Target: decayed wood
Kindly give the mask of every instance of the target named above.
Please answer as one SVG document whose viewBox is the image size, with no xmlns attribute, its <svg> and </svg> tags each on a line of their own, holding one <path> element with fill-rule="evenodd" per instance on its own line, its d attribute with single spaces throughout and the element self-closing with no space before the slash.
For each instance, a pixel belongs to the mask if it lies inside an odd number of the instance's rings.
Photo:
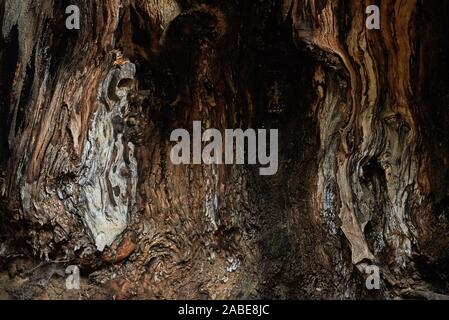
<svg viewBox="0 0 449 320">
<path fill-rule="evenodd" d="M 318 184 L 320 202 L 328 209 L 332 205 L 323 200 L 330 197 L 326 188 L 330 184 L 337 184 L 339 204 L 338 212 L 342 229 L 351 244 L 353 264 L 357 264 L 365 260 L 374 262 L 375 258 L 365 239 L 364 230 L 373 215 L 382 214 L 385 218 L 385 225 L 374 246 L 377 254 L 388 245 L 393 251 L 398 264 L 404 266 L 406 258 L 411 256 L 415 228 L 409 218 L 408 205 L 415 200 L 419 206 L 421 192 L 418 183 L 419 157 L 417 153 L 418 133 L 415 117 L 413 78 L 411 69 L 416 54 L 412 49 L 418 45 L 415 33 L 416 1 L 407 1 L 401 4 L 384 5 L 382 12 L 382 23 L 380 32 L 374 32 L 365 28 L 365 16 L 354 13 L 364 11 L 370 2 L 355 2 L 350 9 L 354 14 L 350 25 L 338 19 L 339 3 L 329 1 L 320 3 L 321 11 L 316 8 L 318 3 L 296 2 L 293 10 L 297 13 L 295 24 L 305 28 L 297 33 L 297 39 L 313 46 L 312 50 L 318 50 L 332 56 L 338 68 L 344 70 L 342 81 L 318 68 L 314 79 L 318 93 L 318 111 L 323 157 Z M 369 176 L 373 166 L 383 171 L 384 177 Z M 346 87 L 341 88 L 343 82 Z"/>
<path fill-rule="evenodd" d="M 441 297 L 425 293 L 446 289 L 444 268 L 448 246 L 447 198 L 449 142 L 434 132 L 446 131 L 448 81 L 442 70 L 449 46 L 444 37 L 449 6 L 436 1 L 382 1 L 380 30 L 365 29 L 365 9 L 371 1 L 292 0 L 280 1 L 206 1 L 144 0 L 72 1 L 81 8 L 81 30 L 66 30 L 64 21 L 65 1 L 0 1 L 1 42 L 0 53 L 1 126 L 0 131 L 2 256 L 8 264 L 7 257 L 20 254 L 48 261 L 66 261 L 91 271 L 89 280 L 121 297 L 172 298 L 218 298 L 241 297 L 290 298 L 393 297 L 412 291 L 422 296 Z M 278 128 L 280 132 L 279 171 L 274 177 L 260 177 L 254 168 L 244 166 L 200 165 L 175 165 L 170 162 L 170 132 L 177 128 L 191 128 L 192 120 L 200 120 L 206 128 Z M 382 270 L 382 291 L 367 292 L 362 272 L 368 264 L 377 264 Z M 432 79 L 441 94 L 433 93 Z"/>
</svg>

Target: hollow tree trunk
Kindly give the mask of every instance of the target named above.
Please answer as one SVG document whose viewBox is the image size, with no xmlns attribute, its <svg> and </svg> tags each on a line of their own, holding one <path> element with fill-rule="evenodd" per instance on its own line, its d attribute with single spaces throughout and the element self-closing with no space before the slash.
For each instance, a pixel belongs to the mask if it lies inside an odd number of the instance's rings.
<svg viewBox="0 0 449 320">
<path fill-rule="evenodd" d="M 447 36 L 449 5 L 444 1 L 394 0 L 381 2 L 381 30 L 366 30 L 365 9 L 372 1 L 291 0 L 277 1 L 110 0 L 106 1 L 1 0 L 0 5 L 1 38 L 0 47 L 1 251 L 3 265 L 11 267 L 18 255 L 56 265 L 60 262 L 79 265 L 89 281 L 121 297 L 170 298 L 349 298 L 414 296 L 437 297 L 433 292 L 447 293 L 449 177 L 447 167 L 449 147 L 447 132 L 449 79 L 446 73 L 449 47 Z M 271 177 L 259 176 L 257 167 L 234 165 L 173 165 L 170 160 L 170 132 L 177 128 L 191 129 L 193 120 L 201 120 L 204 128 L 279 128 L 279 171 Z M 382 289 L 371 293 L 365 289 L 364 269 L 373 263 L 381 268 Z M 66 30 L 64 9 L 72 3 L 81 9 L 81 30 Z"/>
</svg>

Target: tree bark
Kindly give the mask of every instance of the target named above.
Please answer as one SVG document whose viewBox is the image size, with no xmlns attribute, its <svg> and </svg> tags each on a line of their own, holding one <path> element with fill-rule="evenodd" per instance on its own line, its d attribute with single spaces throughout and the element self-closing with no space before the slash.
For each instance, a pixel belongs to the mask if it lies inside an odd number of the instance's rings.
<svg viewBox="0 0 449 320">
<path fill-rule="evenodd" d="M 187 298 L 442 298 L 448 291 L 449 141 L 446 137 L 449 115 L 448 38 L 444 35 L 448 27 L 449 3 L 434 0 L 378 1 L 381 12 L 381 30 L 367 30 L 365 9 L 374 1 L 289 0 L 279 1 L 148 0 L 68 1 L 0 0 L 0 122 L 0 262 L 12 279 L 0 282 L 13 295 L 59 266 L 80 265 L 85 285 L 94 287 L 94 297 Z M 204 128 L 279 128 L 279 171 L 273 176 L 259 176 L 257 167 L 236 165 L 174 165 L 170 160 L 170 133 L 179 127 L 191 130 L 193 120 L 201 120 Z M 81 9 L 81 30 L 68 30 L 65 26 L 65 8 L 73 3 Z M 380 266 L 381 290 L 369 291 L 364 285 L 368 265 Z M 24 284 L 14 280 L 31 272 L 36 276 Z M 31 289 L 30 299 L 54 295 Z"/>
</svg>

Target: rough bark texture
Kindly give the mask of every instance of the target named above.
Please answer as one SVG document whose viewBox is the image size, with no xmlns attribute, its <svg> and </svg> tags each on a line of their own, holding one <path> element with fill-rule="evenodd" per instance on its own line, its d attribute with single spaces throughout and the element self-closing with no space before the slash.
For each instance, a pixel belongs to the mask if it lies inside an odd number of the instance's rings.
<svg viewBox="0 0 449 320">
<path fill-rule="evenodd" d="M 80 265 L 83 278 L 81 297 L 158 298 L 442 298 L 448 292 L 449 240 L 449 141 L 446 134 L 449 127 L 448 27 L 449 4 L 445 1 L 428 0 L 384 1 L 278 0 L 252 1 L 147 0 L 65 1 L 0 0 L 0 191 L 1 265 L 10 272 L 0 276 L 1 297 L 60 298 L 74 293 L 54 293 L 63 281 L 52 276 L 56 270 L 70 264 Z M 201 120 L 205 128 L 278 128 L 280 133 L 279 172 L 271 177 L 258 176 L 258 167 L 230 165 L 173 165 L 169 160 L 171 130 L 192 127 L 192 120 Z M 364 268 L 372 263 L 381 267 L 382 286 L 380 291 L 365 290 Z M 81 30 L 66 30 L 64 10 L 71 3 L 81 8 Z M 372 3 L 381 7 L 381 30 L 365 29 L 365 8 Z"/>
</svg>

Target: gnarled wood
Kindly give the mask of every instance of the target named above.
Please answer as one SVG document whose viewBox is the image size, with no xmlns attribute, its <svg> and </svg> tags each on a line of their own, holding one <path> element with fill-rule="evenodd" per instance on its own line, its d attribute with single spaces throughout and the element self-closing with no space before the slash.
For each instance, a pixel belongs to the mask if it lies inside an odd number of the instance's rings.
<svg viewBox="0 0 449 320">
<path fill-rule="evenodd" d="M 447 130 L 449 77 L 445 74 L 449 44 L 445 36 L 449 6 L 433 0 L 382 1 L 380 30 L 367 30 L 365 9 L 371 1 L 292 0 L 240 1 L 161 0 L 59 1 L 0 1 L 0 63 L 1 123 L 0 134 L 1 262 L 15 278 L 40 259 L 54 271 L 59 269 L 57 261 L 78 265 L 89 274 L 83 285 L 95 286 L 99 298 L 109 294 L 121 298 L 337 298 L 396 297 L 409 294 L 441 298 L 447 290 L 448 209 Z M 206 128 L 279 128 L 279 173 L 270 177 L 259 176 L 257 167 L 232 165 L 175 165 L 170 162 L 170 132 L 177 128 L 190 129 L 193 120 L 200 120 Z M 371 263 L 381 267 L 382 289 L 374 293 L 365 290 L 364 270 Z M 81 30 L 66 30 L 64 11 L 70 3 L 81 8 Z M 31 268 L 36 276 L 48 273 L 43 268 Z M 11 286 L 19 290 L 13 279 Z"/>
</svg>

